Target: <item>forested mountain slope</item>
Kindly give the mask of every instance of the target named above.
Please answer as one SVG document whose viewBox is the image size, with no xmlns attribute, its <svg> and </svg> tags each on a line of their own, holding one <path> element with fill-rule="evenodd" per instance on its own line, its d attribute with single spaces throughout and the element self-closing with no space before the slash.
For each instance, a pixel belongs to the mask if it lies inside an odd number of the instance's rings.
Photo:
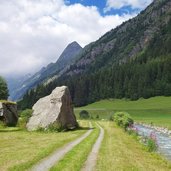
<svg viewBox="0 0 171 171">
<path fill-rule="evenodd" d="M 69 86 L 73 100 L 75 105 L 79 106 L 96 101 L 97 100 L 107 98 L 121 98 L 125 97 L 134 100 L 142 97 L 146 98 L 161 95 L 171 95 L 171 0 L 156 0 L 136 17 L 124 23 L 115 29 L 111 30 L 95 42 L 92 43 L 85 48 L 79 56 L 74 64 L 69 67 L 60 77 L 52 81 L 46 85 L 40 85 L 35 89 L 27 92 L 20 104 L 23 108 L 30 107 L 41 97 L 50 93 L 56 86 L 65 84 Z"/>
</svg>

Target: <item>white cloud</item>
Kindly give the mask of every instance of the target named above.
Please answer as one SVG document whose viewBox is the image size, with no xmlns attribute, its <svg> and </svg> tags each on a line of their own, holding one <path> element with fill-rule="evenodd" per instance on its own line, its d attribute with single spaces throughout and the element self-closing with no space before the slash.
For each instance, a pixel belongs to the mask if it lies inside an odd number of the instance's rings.
<svg viewBox="0 0 171 171">
<path fill-rule="evenodd" d="M 104 11 L 107 12 L 105 11 L 110 11 L 112 9 L 119 9 L 123 7 L 130 6 L 132 7 L 130 8 L 137 9 L 135 8 L 142 9 L 143 9 L 149 5 L 152 1 L 153 0 L 107 0 L 106 5 L 106 7 Z"/>
<path fill-rule="evenodd" d="M 75 40 L 83 46 L 97 39 L 106 32 L 120 24 L 124 21 L 134 16 L 135 15 L 125 15 L 121 16 L 117 15 L 105 16 L 101 16 L 98 11 L 97 7 L 86 7 L 82 5 L 78 4 L 66 6 L 63 0 L 12 0 L 8 1 L 4 0 L 1 0 L 0 7 L 0 75 L 22 75 L 39 70 L 41 67 L 45 66 L 51 62 L 55 62 L 67 44 Z"/>
</svg>

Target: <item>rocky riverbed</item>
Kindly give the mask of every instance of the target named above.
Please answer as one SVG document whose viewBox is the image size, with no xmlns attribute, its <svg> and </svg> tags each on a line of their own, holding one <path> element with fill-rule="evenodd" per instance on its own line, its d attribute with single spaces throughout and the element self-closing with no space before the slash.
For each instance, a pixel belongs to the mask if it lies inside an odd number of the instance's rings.
<svg viewBox="0 0 171 171">
<path fill-rule="evenodd" d="M 170 136 L 171 136 L 171 130 L 169 130 L 169 129 L 164 127 L 160 127 L 149 124 L 140 123 L 140 125 L 144 126 L 145 127 L 153 129 L 161 133 L 166 134 Z"/>
</svg>

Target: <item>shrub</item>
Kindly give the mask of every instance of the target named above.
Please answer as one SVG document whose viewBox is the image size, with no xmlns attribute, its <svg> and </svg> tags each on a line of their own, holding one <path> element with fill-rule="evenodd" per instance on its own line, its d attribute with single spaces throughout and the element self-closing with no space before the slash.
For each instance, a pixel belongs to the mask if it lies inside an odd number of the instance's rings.
<svg viewBox="0 0 171 171">
<path fill-rule="evenodd" d="M 133 135 L 135 138 L 138 137 L 138 129 L 132 125 L 133 126 L 129 126 L 127 129 L 127 131 L 129 135 Z"/>
<path fill-rule="evenodd" d="M 90 116 L 88 112 L 89 111 L 83 110 L 79 113 L 80 118 L 82 119 L 86 119 L 90 118 Z"/>
<path fill-rule="evenodd" d="M 0 121 L 0 128 L 5 128 L 6 126 L 3 121 Z"/>
<path fill-rule="evenodd" d="M 8 89 L 6 81 L 0 76 L 0 99 L 5 100 L 9 99 L 8 98 Z"/>
<path fill-rule="evenodd" d="M 50 124 L 46 130 L 46 131 L 53 132 L 59 132 L 63 130 L 63 128 L 60 122 L 56 121 L 55 122 Z"/>
<path fill-rule="evenodd" d="M 90 119 L 94 119 L 95 118 L 91 115 Z"/>
<path fill-rule="evenodd" d="M 113 121 L 114 120 L 113 115 L 110 115 L 109 120 L 109 121 Z"/>
<path fill-rule="evenodd" d="M 22 111 L 19 113 L 19 119 L 18 126 L 24 128 L 25 128 L 26 124 L 31 116 L 33 111 L 31 109 L 27 109 Z"/>
<path fill-rule="evenodd" d="M 157 145 L 156 141 L 150 138 L 147 140 L 147 147 L 149 152 L 153 152 L 157 150 Z"/>
<path fill-rule="evenodd" d="M 33 110 L 31 109 L 26 109 L 22 111 L 21 111 L 19 115 L 20 117 L 29 119 L 31 117 Z"/>
<path fill-rule="evenodd" d="M 157 142 L 155 133 L 152 132 L 150 135 L 150 136 L 147 140 L 147 145 L 149 153 L 150 152 L 156 151 L 158 146 L 157 147 Z"/>
<path fill-rule="evenodd" d="M 61 132 L 63 129 L 60 123 L 61 122 L 56 121 L 53 123 L 49 124 L 49 126 L 45 128 L 44 128 L 40 126 L 37 127 L 36 131 L 41 132 Z"/>
<path fill-rule="evenodd" d="M 96 119 L 99 119 L 100 118 L 98 114 L 96 115 Z"/>
<path fill-rule="evenodd" d="M 114 114 L 114 120 L 118 126 L 122 127 L 126 130 L 129 126 L 133 125 L 134 121 L 133 120 L 129 114 L 125 112 L 118 112 Z"/>
</svg>

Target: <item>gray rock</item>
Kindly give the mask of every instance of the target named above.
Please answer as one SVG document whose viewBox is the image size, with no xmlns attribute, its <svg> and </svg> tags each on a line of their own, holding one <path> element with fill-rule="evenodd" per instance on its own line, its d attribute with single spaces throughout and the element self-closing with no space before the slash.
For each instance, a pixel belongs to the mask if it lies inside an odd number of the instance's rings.
<svg viewBox="0 0 171 171">
<path fill-rule="evenodd" d="M 15 103 L 6 101 L 2 101 L 1 103 L 0 101 L 0 119 L 5 125 L 10 126 L 16 126 L 18 121 L 18 120 L 17 104 Z"/>
<path fill-rule="evenodd" d="M 62 128 L 67 129 L 72 129 L 76 127 L 77 125 L 76 118 L 73 111 L 72 103 L 70 94 L 69 89 L 65 86 L 61 86 L 63 87 L 58 87 L 52 91 L 52 92 L 50 95 L 43 98 L 39 99 L 33 107 L 33 112 L 32 116 L 27 124 L 27 129 L 30 131 L 36 130 L 39 128 L 48 128 L 49 125 L 57 122 L 58 123 L 60 124 Z"/>
</svg>

